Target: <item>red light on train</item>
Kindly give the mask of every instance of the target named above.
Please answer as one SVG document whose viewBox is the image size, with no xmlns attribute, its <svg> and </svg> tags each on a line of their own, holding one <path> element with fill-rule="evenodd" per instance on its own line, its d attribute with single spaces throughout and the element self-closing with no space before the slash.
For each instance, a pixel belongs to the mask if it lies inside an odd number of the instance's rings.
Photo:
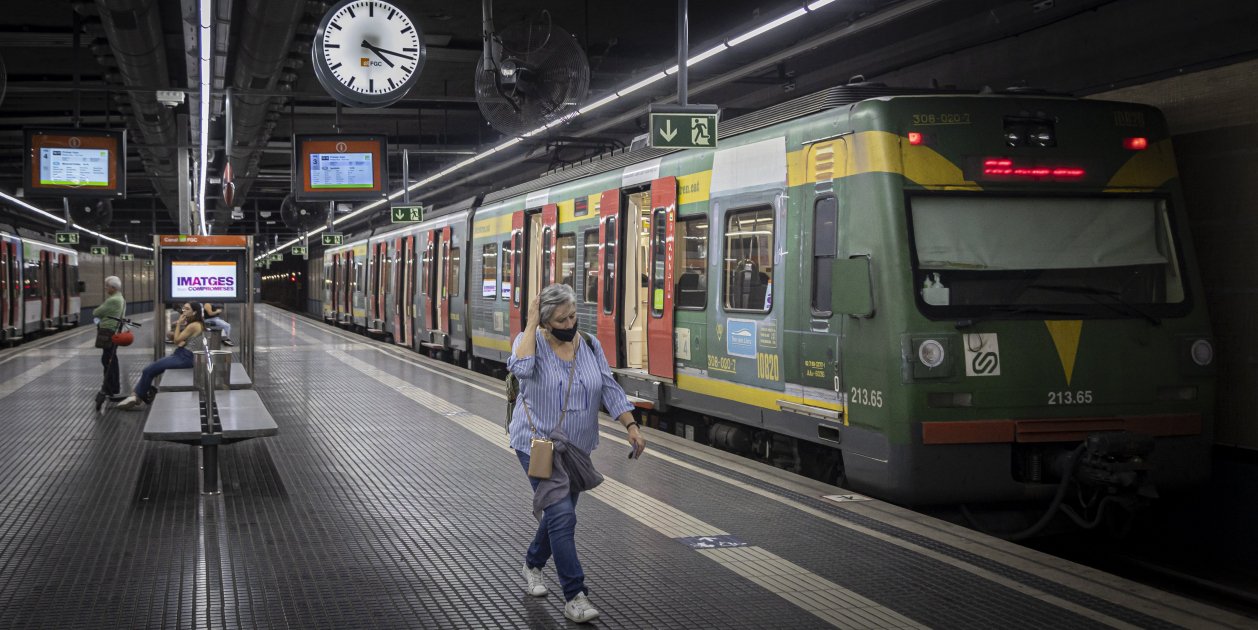
<svg viewBox="0 0 1258 630">
<path fill-rule="evenodd" d="M 1148 139 L 1144 137 L 1132 137 L 1123 139 L 1123 145 L 1125 149 L 1138 151 L 1141 150 L 1145 150 L 1148 146 Z"/>
<path fill-rule="evenodd" d="M 990 176 L 1025 177 L 1034 178 L 1050 177 L 1062 179 L 1077 179 L 1086 175 L 1086 170 L 1076 167 L 1017 166 L 1011 159 L 1003 158 L 990 158 L 983 161 L 983 175 Z"/>
<path fill-rule="evenodd" d="M 924 138 L 922 133 L 918 132 L 908 132 L 907 136 L 908 138 L 909 144 L 914 146 L 923 144 Z"/>
</svg>

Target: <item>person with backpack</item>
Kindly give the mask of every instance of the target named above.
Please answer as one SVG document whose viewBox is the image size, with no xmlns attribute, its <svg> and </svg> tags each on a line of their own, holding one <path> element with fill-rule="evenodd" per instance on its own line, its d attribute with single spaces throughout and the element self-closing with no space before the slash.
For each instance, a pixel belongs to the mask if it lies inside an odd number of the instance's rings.
<svg viewBox="0 0 1258 630">
<path fill-rule="evenodd" d="M 552 555 L 566 601 L 564 617 L 583 624 L 600 615 L 590 602 L 574 539 L 576 523 L 575 506 L 581 491 L 591 489 L 602 480 L 590 461 L 590 454 L 599 444 L 598 414 L 602 406 L 627 429 L 632 458 L 641 455 L 647 444 L 632 415 L 633 407 L 620 385 L 616 382 L 597 339 L 578 331 L 576 293 L 567 284 L 551 284 L 530 302 L 526 327 L 515 340 L 507 368 L 519 380 L 519 396 L 509 426 L 510 441 L 534 491 L 534 515 L 540 523 L 526 553 L 523 571 L 528 595 L 543 596 L 549 592 L 540 572 Z"/>
</svg>

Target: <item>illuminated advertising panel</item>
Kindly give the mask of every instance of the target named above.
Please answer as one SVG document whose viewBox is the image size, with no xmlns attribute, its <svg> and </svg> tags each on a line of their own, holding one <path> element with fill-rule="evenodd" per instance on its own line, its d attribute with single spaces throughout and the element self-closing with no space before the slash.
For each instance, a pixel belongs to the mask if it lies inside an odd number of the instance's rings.
<svg viewBox="0 0 1258 630">
<path fill-rule="evenodd" d="M 171 285 L 170 296 L 174 299 L 181 299 L 205 302 L 232 301 L 236 299 L 238 283 L 237 278 L 238 270 L 235 261 L 171 261 Z"/>
<path fill-rule="evenodd" d="M 293 189 L 297 201 L 329 200 L 334 201 L 370 200 L 384 198 L 388 192 L 387 144 L 384 135 L 295 135 L 293 143 Z"/>
<path fill-rule="evenodd" d="M 26 129 L 25 134 L 24 159 L 24 183 L 27 197 L 125 197 L 125 172 L 126 156 L 125 135 L 124 131 L 83 129 Z"/>
</svg>

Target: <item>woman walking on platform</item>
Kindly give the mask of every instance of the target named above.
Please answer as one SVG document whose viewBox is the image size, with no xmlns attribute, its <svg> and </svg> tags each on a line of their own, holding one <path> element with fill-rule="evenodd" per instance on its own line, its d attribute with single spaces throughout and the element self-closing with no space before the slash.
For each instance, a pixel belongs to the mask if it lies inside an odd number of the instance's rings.
<svg viewBox="0 0 1258 630">
<path fill-rule="evenodd" d="M 150 394 L 152 380 L 158 375 L 169 369 L 193 368 L 194 356 L 186 346 L 190 345 L 194 348 L 200 348 L 204 329 L 202 305 L 196 301 L 182 304 L 181 314 L 176 324 L 174 335 L 175 350 L 172 354 L 150 364 L 145 368 L 132 394 L 118 405 L 118 409 L 131 410 L 140 409 L 151 400 Z"/>
<path fill-rule="evenodd" d="M 540 572 L 552 554 L 566 601 L 564 616 L 580 624 L 595 619 L 599 613 L 589 602 L 574 539 L 576 523 L 575 507 L 580 491 L 591 488 L 602 480 L 590 463 L 589 454 L 598 446 L 598 416 L 601 405 L 627 429 L 633 457 L 640 455 L 647 445 L 631 414 L 633 408 L 620 385 L 614 379 L 597 339 L 578 333 L 575 291 L 566 284 L 552 284 L 530 303 L 526 328 L 515 340 L 507 367 L 520 381 L 520 404 L 515 405 L 509 428 L 511 444 L 534 490 L 534 515 L 540 523 L 526 554 L 523 570 L 528 595 L 543 596 L 548 592 Z M 553 451 L 553 470 L 542 461 L 549 462 Z M 531 445 L 538 444 L 539 452 L 534 453 Z"/>
</svg>

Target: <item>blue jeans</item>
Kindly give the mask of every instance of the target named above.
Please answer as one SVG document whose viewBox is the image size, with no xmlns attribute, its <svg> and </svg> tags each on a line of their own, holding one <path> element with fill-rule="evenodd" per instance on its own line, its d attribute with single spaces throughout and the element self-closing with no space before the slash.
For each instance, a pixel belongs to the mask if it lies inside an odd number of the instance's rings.
<svg viewBox="0 0 1258 630">
<path fill-rule="evenodd" d="M 209 328 L 222 330 L 222 339 L 231 339 L 231 325 L 220 317 L 209 317 L 204 320 L 204 324 Z"/>
<path fill-rule="evenodd" d="M 580 593 L 589 593 L 584 586 L 584 573 L 578 558 L 574 538 L 576 523 L 575 507 L 580 493 L 571 493 L 568 498 L 545 509 L 542 519 L 525 556 L 526 563 L 529 568 L 542 568 L 553 554 L 557 571 L 564 594 L 565 600 L 570 600 Z M 515 451 L 527 475 L 530 455 L 522 451 Z M 531 486 L 536 490 L 539 480 L 528 477 Z"/>
<path fill-rule="evenodd" d="M 158 375 L 169 369 L 191 368 L 194 364 L 194 356 L 192 352 L 180 346 L 170 355 L 151 363 L 143 370 L 142 375 L 134 390 L 137 397 L 143 400 L 147 399 L 152 380 Z"/>
</svg>

